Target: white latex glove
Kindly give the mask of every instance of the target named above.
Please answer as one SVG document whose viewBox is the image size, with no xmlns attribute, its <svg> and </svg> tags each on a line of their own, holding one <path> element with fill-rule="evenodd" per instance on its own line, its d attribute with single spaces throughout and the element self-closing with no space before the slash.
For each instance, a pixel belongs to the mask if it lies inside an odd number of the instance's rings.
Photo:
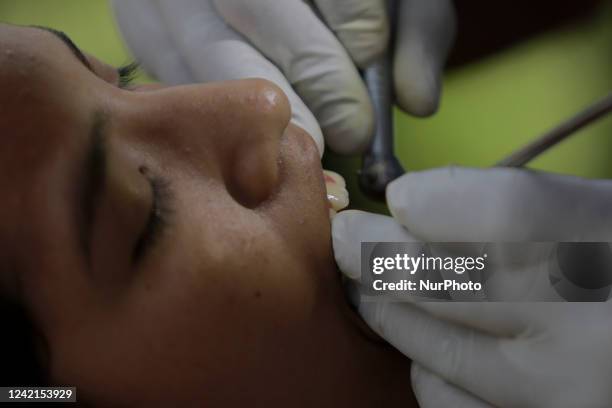
<svg viewBox="0 0 612 408">
<path fill-rule="evenodd" d="M 411 384 L 422 407 L 482 407 L 488 404 L 504 407 L 609 407 L 612 401 L 612 303 L 468 303 L 414 302 L 359 302 L 358 310 L 368 324 L 383 337 L 414 361 Z M 516 169 L 497 168 L 482 170 L 459 168 L 445 168 L 408 174 L 389 185 L 387 199 L 393 218 L 353 211 L 338 214 L 333 221 L 333 240 L 337 263 L 343 273 L 354 280 L 354 299 L 359 299 L 360 243 L 366 241 L 490 242 L 511 241 L 612 241 L 612 180 L 588 180 Z M 522 271 L 509 263 L 506 273 L 520 280 Z"/>
<path fill-rule="evenodd" d="M 364 67 L 386 48 L 389 31 L 384 0 L 314 0 L 315 5 L 329 27 L 324 24 L 305 0 L 112 0 L 121 30 L 136 57 L 147 71 L 162 81 L 171 84 L 216 81 L 257 77 L 268 79 L 282 88 L 288 96 L 292 106 L 294 123 L 306 130 L 315 140 L 322 155 L 324 139 L 334 151 L 346 154 L 356 153 L 366 147 L 373 132 L 373 113 L 366 89 L 355 66 Z M 397 96 L 400 107 L 415 115 L 429 115 L 437 109 L 441 83 L 441 72 L 454 35 L 455 23 L 451 0 L 399 0 L 401 6 L 395 65 Z"/>
</svg>

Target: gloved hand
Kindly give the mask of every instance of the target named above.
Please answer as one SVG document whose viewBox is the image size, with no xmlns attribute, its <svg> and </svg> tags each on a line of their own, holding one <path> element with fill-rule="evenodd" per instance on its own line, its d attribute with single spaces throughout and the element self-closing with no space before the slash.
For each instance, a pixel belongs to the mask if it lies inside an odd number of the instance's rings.
<svg viewBox="0 0 612 408">
<path fill-rule="evenodd" d="M 373 114 L 367 91 L 355 67 L 365 67 L 387 47 L 389 29 L 384 0 L 313 0 L 329 29 L 317 16 L 307 1 L 297 0 L 113 0 L 114 8 L 121 29 L 131 49 L 146 70 L 162 81 L 172 84 L 214 81 L 258 77 L 268 79 L 280 86 L 289 97 L 293 111 L 293 121 L 313 136 L 322 155 L 324 139 L 335 152 L 353 154 L 365 148 L 373 132 Z M 441 83 L 441 72 L 456 29 L 451 0 L 401 0 L 395 66 L 397 96 L 399 105 L 408 112 L 419 116 L 431 114 L 437 109 Z"/>
<path fill-rule="evenodd" d="M 413 302 L 357 302 L 359 313 L 376 332 L 413 360 L 412 385 L 422 407 L 483 407 L 487 406 L 548 407 L 607 407 L 612 401 L 612 303 L 461 303 Z M 612 180 L 589 180 L 517 169 L 497 168 L 482 170 L 450 167 L 406 175 L 392 183 L 387 189 L 387 200 L 394 218 L 354 211 L 339 213 L 333 221 L 333 242 L 337 262 L 342 272 L 353 280 L 353 299 L 360 299 L 360 243 L 364 241 L 490 242 L 511 241 L 612 241 Z M 520 280 L 522 271 L 509 261 L 506 273 Z"/>
</svg>

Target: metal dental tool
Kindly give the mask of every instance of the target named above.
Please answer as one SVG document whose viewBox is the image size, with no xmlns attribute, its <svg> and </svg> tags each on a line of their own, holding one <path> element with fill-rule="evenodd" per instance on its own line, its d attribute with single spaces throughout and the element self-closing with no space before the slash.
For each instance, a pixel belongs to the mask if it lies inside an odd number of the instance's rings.
<svg viewBox="0 0 612 408">
<path fill-rule="evenodd" d="M 503 167 L 522 167 L 530 161 L 542 153 L 564 140 L 569 136 L 606 115 L 612 112 L 612 92 L 608 95 L 571 118 L 537 138 L 533 142 L 518 150 L 496 164 L 496 166 Z"/>
<path fill-rule="evenodd" d="M 374 108 L 375 116 L 375 132 L 370 145 L 363 156 L 362 168 L 359 174 L 359 184 L 362 191 L 367 195 L 373 198 L 384 201 L 386 187 L 392 181 L 405 173 L 403 168 L 394 154 L 394 137 L 393 114 L 394 97 L 393 74 L 393 39 L 395 31 L 395 18 L 397 11 L 397 0 L 387 0 L 387 8 L 391 26 L 391 40 L 389 46 L 383 55 L 369 67 L 363 70 L 362 74 Z"/>
<path fill-rule="evenodd" d="M 385 191 L 388 184 L 405 173 L 405 171 L 394 154 L 394 139 L 393 108 L 395 99 L 393 81 L 393 45 L 396 26 L 397 0 L 387 0 L 387 6 L 391 27 L 391 39 L 390 44 L 385 53 L 369 67 L 363 70 L 362 74 L 371 98 L 374 109 L 376 122 L 374 135 L 370 145 L 363 156 L 362 168 L 359 173 L 359 185 L 361 190 L 370 197 L 381 201 L 385 201 Z M 612 93 L 607 96 L 510 155 L 496 164 L 496 166 L 515 167 L 522 167 L 537 156 L 551 148 L 579 130 L 612 112 Z"/>
<path fill-rule="evenodd" d="M 370 147 L 363 157 L 363 168 L 359 175 L 359 181 L 362 191 L 374 198 L 384 200 L 386 186 L 396 178 L 405 173 L 393 152 L 392 93 L 392 80 L 389 56 L 385 56 L 386 61 L 380 61 L 375 64 L 364 73 L 376 110 L 377 122 L 376 132 Z M 585 109 L 511 154 L 496 164 L 497 167 L 522 167 L 538 156 L 566 139 L 573 134 L 602 118 L 608 114 L 612 113 L 612 92 L 608 95 Z"/>
</svg>

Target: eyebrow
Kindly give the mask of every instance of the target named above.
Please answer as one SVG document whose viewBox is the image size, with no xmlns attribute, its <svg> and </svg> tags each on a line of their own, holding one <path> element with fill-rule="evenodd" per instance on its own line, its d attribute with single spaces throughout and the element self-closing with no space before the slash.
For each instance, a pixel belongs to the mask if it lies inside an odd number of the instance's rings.
<svg viewBox="0 0 612 408">
<path fill-rule="evenodd" d="M 82 175 L 79 179 L 78 191 L 79 207 L 79 218 L 78 223 L 80 242 L 83 252 L 89 265 L 91 264 L 91 234 L 93 226 L 95 212 L 101 193 L 105 186 L 106 178 L 106 171 L 107 156 L 105 146 L 105 131 L 108 121 L 107 116 L 102 112 L 95 112 L 92 119 L 92 124 L 89 135 L 89 143 L 84 163 Z"/>
<path fill-rule="evenodd" d="M 63 32 L 49 27 L 35 25 L 31 27 L 43 30 L 52 34 L 57 38 L 63 42 L 70 50 L 75 57 L 87 68 L 91 71 L 94 72 L 92 67 L 87 58 L 83 53 L 74 43 L 68 36 L 68 35 Z"/>
</svg>

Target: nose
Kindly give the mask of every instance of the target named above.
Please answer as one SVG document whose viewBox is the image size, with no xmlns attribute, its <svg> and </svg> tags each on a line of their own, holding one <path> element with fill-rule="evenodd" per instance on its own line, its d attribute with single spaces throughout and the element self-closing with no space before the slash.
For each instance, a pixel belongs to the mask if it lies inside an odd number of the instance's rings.
<svg viewBox="0 0 612 408">
<path fill-rule="evenodd" d="M 242 205 L 253 208 L 264 201 L 274 192 L 279 180 L 280 141 L 290 121 L 291 111 L 288 99 L 282 90 L 271 82 L 261 79 L 249 79 L 208 84 L 149 90 L 149 96 L 156 95 L 157 103 L 153 105 L 157 112 L 153 114 L 159 122 L 163 117 L 166 122 L 163 126 L 173 139 L 172 143 L 181 152 L 189 152 L 189 160 L 198 165 L 198 152 L 202 161 L 207 161 L 206 166 L 216 165 L 228 192 Z"/>
<path fill-rule="evenodd" d="M 226 180 L 226 185 L 229 191 L 239 202 L 248 207 L 253 207 L 260 203 L 272 194 L 278 183 L 279 171 L 280 141 L 291 119 L 291 111 L 288 99 L 284 92 L 271 82 L 264 80 L 249 80 L 237 85 L 235 100 L 230 99 L 227 108 L 230 113 L 228 120 L 241 122 L 235 132 L 227 132 L 228 168 L 228 176 Z"/>
</svg>

